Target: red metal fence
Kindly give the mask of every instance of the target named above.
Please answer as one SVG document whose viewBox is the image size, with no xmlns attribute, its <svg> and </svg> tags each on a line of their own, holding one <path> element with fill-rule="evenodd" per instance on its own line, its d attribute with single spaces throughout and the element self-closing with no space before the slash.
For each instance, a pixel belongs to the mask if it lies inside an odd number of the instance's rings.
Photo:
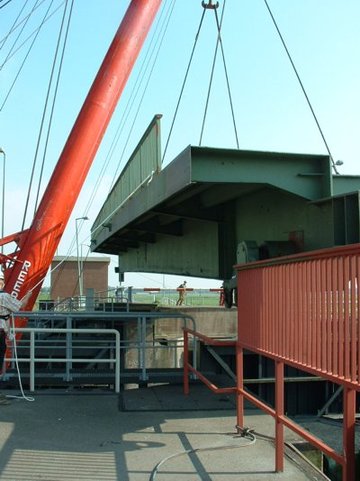
<svg viewBox="0 0 360 481">
<path fill-rule="evenodd" d="M 300 256 L 291 256 L 286 259 L 254 263 L 247 266 L 238 266 L 238 333 L 240 342 L 244 348 L 281 359 L 289 364 L 317 375 L 319 374 L 331 380 L 359 389 L 359 369 L 360 361 L 359 338 L 359 328 L 358 282 L 360 271 L 360 247 L 356 245 L 319 251 Z"/>
<path fill-rule="evenodd" d="M 334 248 L 237 266 L 238 306 L 238 339 L 236 347 L 237 371 L 237 416 L 239 425 L 243 426 L 244 417 L 243 399 L 246 398 L 275 418 L 276 448 L 275 470 L 283 471 L 283 454 L 284 426 L 289 427 L 332 458 L 343 467 L 343 481 L 355 481 L 355 433 L 356 391 L 360 391 L 359 373 L 360 361 L 359 289 L 360 267 L 360 244 Z M 343 426 L 343 453 L 338 453 L 329 446 L 296 424 L 284 415 L 284 368 L 285 364 L 324 378 L 343 386 L 344 421 Z M 275 407 L 271 408 L 244 389 L 243 380 L 243 353 L 245 349 L 275 360 Z M 186 366 L 185 374 L 193 368 Z"/>
</svg>

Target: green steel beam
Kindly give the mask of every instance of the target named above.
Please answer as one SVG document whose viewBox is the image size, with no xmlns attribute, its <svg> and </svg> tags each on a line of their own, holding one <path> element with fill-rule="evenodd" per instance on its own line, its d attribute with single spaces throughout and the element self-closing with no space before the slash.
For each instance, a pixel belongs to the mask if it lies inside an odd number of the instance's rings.
<svg viewBox="0 0 360 481">
<path fill-rule="evenodd" d="M 332 195 L 332 180 L 329 156 L 320 155 L 286 154 L 281 153 L 248 151 L 191 147 L 192 159 L 192 182 L 234 183 L 245 184 L 260 184 L 272 186 L 311 200 Z"/>
<path fill-rule="evenodd" d="M 104 204 L 102 212 L 106 213 L 106 218 L 99 215 L 92 229 L 92 237 L 97 246 L 95 250 L 111 235 L 103 226 L 110 222 L 114 230 L 120 230 L 151 210 L 168 209 L 172 206 L 179 206 L 186 200 L 192 199 L 198 191 L 205 207 L 215 205 L 268 186 L 274 187 L 310 200 L 331 196 L 332 189 L 329 160 L 327 156 L 315 156 L 295 154 L 283 154 L 193 147 L 189 146 L 172 162 L 164 169 L 154 174 L 150 182 L 138 189 L 126 202 L 121 198 L 111 200 L 111 209 Z"/>
<path fill-rule="evenodd" d="M 92 229 L 92 251 L 121 255 L 120 266 L 123 271 L 145 271 L 224 279 L 231 277 L 233 265 L 237 263 L 237 252 L 241 242 L 248 239 L 256 245 L 279 245 L 296 240 L 301 249 L 307 250 L 360 241 L 359 199 L 358 192 L 350 195 L 350 190 L 358 191 L 360 187 L 360 176 L 332 176 L 329 157 L 324 155 L 310 155 L 209 148 L 189 146 L 182 152 L 164 169 L 159 168 L 148 178 L 143 174 L 133 186 L 133 192 L 126 196 L 115 194 L 122 191 L 121 183 L 129 176 L 121 175 L 112 194 L 105 203 Z M 145 135 L 133 155 L 135 165 L 129 160 L 126 170 L 131 172 L 138 167 L 139 152 L 146 153 L 149 140 Z M 149 129 L 150 146 L 154 139 L 154 130 Z M 160 158 L 158 150 L 153 160 Z"/>
</svg>

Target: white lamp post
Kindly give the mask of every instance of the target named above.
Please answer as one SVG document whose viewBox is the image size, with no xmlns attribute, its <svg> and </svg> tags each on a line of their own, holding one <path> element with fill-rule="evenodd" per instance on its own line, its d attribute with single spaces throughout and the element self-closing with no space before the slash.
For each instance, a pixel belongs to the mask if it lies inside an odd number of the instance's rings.
<svg viewBox="0 0 360 481">
<path fill-rule="evenodd" d="M 82 270 L 81 261 L 80 263 L 79 249 L 78 228 L 78 221 L 83 220 L 89 220 L 88 217 L 84 216 L 86 217 L 80 217 L 75 219 L 76 233 L 76 244 L 77 258 L 78 278 L 79 288 L 79 292 L 80 300 L 83 295 L 83 285 Z"/>
<path fill-rule="evenodd" d="M 3 149 L 0 146 L 0 153 L 3 154 L 3 171 L 2 192 L 2 200 L 1 221 L 1 237 L 4 238 L 4 230 L 5 210 L 5 177 L 6 159 L 6 155 Z M 3 244 L 1 247 L 1 253 L 3 253 Z"/>
<path fill-rule="evenodd" d="M 88 252 L 89 252 L 90 246 L 87 244 L 81 243 L 80 246 L 80 267 L 81 265 L 80 272 L 80 281 L 79 285 L 81 286 L 82 292 L 84 289 L 84 267 L 83 250 L 83 246 L 88 248 Z M 87 258 L 88 254 L 85 256 L 85 260 Z"/>
</svg>

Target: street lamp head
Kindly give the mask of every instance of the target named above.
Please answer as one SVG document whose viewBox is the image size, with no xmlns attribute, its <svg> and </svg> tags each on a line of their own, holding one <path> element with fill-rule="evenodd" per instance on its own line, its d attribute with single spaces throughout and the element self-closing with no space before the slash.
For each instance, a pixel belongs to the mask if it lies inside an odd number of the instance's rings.
<svg viewBox="0 0 360 481">
<path fill-rule="evenodd" d="M 82 216 L 84 217 L 79 217 L 75 219 L 76 221 L 79 220 L 88 220 L 90 219 L 86 216 Z"/>
<path fill-rule="evenodd" d="M 0 153 L 5 155 L 5 154 L 4 150 L 0 147 Z"/>
</svg>

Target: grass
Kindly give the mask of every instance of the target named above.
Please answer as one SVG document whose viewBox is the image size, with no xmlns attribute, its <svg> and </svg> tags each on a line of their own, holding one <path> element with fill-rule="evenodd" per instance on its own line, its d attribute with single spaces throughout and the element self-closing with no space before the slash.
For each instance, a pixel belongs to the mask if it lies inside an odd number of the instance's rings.
<svg viewBox="0 0 360 481">
<path fill-rule="evenodd" d="M 162 306 L 175 306 L 178 299 L 178 294 L 159 295 L 161 294 L 148 294 L 136 293 L 133 297 L 133 302 L 142 303 L 155 303 Z M 209 307 L 219 307 L 219 296 L 216 294 L 200 295 L 196 294 L 194 295 L 188 294 L 185 299 L 183 306 L 191 306 L 200 307 L 204 306 Z"/>
</svg>

